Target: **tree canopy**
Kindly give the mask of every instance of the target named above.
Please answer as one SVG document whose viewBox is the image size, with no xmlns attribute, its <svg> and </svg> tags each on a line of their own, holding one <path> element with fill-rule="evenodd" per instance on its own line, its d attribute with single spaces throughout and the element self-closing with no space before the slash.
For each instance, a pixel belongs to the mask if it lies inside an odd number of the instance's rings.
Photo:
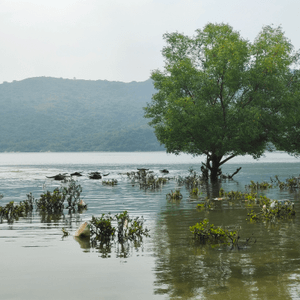
<svg viewBox="0 0 300 300">
<path fill-rule="evenodd" d="M 239 33 L 227 24 L 214 24 L 210 23 L 205 26 L 203 30 L 198 29 L 193 38 L 177 32 L 164 34 L 166 45 L 162 51 L 165 62 L 164 70 L 154 70 L 151 77 L 154 82 L 154 86 L 157 91 L 145 109 L 145 117 L 152 119 L 149 123 L 155 130 L 156 136 L 160 143 L 165 145 L 167 152 L 178 154 L 182 152 L 198 155 L 206 155 L 205 170 L 209 171 L 211 179 L 215 180 L 221 173 L 220 166 L 235 156 L 248 154 L 257 159 L 262 155 L 270 142 L 280 149 L 293 153 L 298 152 L 299 138 L 297 134 L 300 129 L 299 117 L 295 113 L 299 108 L 299 73 L 297 69 L 299 58 L 299 53 L 295 52 L 291 43 L 285 36 L 281 27 L 264 26 L 253 43 L 241 37 Z M 297 138 L 294 145 L 290 141 Z"/>
</svg>

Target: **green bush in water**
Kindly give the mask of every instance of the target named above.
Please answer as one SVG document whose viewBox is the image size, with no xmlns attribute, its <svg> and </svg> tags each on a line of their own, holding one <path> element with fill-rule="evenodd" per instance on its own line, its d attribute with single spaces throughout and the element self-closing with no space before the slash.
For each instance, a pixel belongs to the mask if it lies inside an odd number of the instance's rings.
<svg viewBox="0 0 300 300">
<path fill-rule="evenodd" d="M 143 217 L 137 217 L 133 219 L 130 218 L 127 211 L 121 213 L 114 216 L 110 214 L 104 214 L 99 218 L 93 216 L 90 222 L 90 227 L 91 237 L 92 243 L 97 244 L 97 242 L 104 243 L 109 243 L 114 240 L 116 234 L 118 243 L 123 243 L 127 241 L 141 241 L 144 236 L 149 236 L 149 230 L 146 228 L 144 228 L 144 221 Z M 114 226 L 115 222 L 117 226 Z"/>
<path fill-rule="evenodd" d="M 13 221 L 17 221 L 20 217 L 25 217 L 30 213 L 33 211 L 33 206 L 34 198 L 31 193 L 27 195 L 27 200 L 22 201 L 21 200 L 19 204 L 17 204 L 13 201 L 10 202 L 4 206 L 0 206 L 0 220 L 2 223 L 4 218 L 5 219 L 9 222 L 7 223 L 13 223 Z"/>
<path fill-rule="evenodd" d="M 113 179 L 105 181 L 103 179 L 102 184 L 102 185 L 106 185 L 113 186 L 117 185 L 118 181 L 116 179 Z"/>
<path fill-rule="evenodd" d="M 69 212 L 81 212 L 88 207 L 80 198 L 82 190 L 81 186 L 76 184 L 76 180 L 70 180 L 68 187 L 57 188 L 52 192 L 48 191 L 42 194 L 38 200 L 36 200 L 37 209 L 40 213 L 44 214 L 53 215 L 62 215 L 64 208 L 69 209 Z M 66 208 L 64 204 L 65 200 L 67 203 Z"/>
<path fill-rule="evenodd" d="M 60 214 L 63 212 L 64 206 L 64 196 L 60 189 L 56 188 L 52 193 L 48 191 L 43 194 L 42 193 L 40 197 L 36 202 L 37 208 L 40 212 L 50 214 Z"/>
<path fill-rule="evenodd" d="M 87 208 L 83 206 L 85 206 L 80 199 L 80 194 L 81 196 L 82 189 L 81 185 L 77 184 L 75 180 L 71 179 L 68 186 L 69 187 L 65 187 L 61 188 L 61 191 L 63 195 L 64 200 L 66 200 L 68 204 L 66 208 L 72 211 L 73 212 L 77 211 L 81 211 L 85 208 Z"/>
<path fill-rule="evenodd" d="M 202 244 L 207 244 L 205 243 L 214 244 L 223 244 L 230 245 L 234 246 L 238 244 L 238 238 L 239 240 L 238 232 L 236 231 L 230 231 L 221 227 L 215 227 L 214 224 L 210 224 L 208 219 L 205 219 L 201 222 L 197 223 L 193 226 L 190 226 L 190 230 L 193 234 L 194 235 L 194 239 Z"/>
<path fill-rule="evenodd" d="M 260 182 L 255 183 L 255 182 L 251 180 L 251 184 L 246 186 L 248 188 L 256 190 L 264 190 L 269 189 L 273 187 L 273 185 L 269 183 L 264 181 L 265 182 L 259 183 Z"/>
<path fill-rule="evenodd" d="M 171 192 L 166 195 L 166 198 L 169 200 L 181 200 L 183 197 L 180 191 L 181 190 L 175 190 L 174 193 L 171 189 Z"/>
<path fill-rule="evenodd" d="M 262 197 L 261 202 L 262 206 L 261 211 L 257 213 L 252 210 L 251 211 L 248 215 L 250 218 L 246 220 L 253 221 L 274 221 L 278 219 L 284 219 L 294 217 L 295 215 L 294 203 L 288 200 L 282 200 L 280 201 L 276 200 L 272 201 L 266 197 Z"/>
</svg>

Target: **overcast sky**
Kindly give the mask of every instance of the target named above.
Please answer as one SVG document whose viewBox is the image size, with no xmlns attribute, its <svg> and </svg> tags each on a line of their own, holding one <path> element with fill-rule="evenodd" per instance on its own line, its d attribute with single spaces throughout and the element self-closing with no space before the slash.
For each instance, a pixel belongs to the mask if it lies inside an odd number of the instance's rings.
<svg viewBox="0 0 300 300">
<path fill-rule="evenodd" d="M 294 0 L 0 0 L 1 43 L 0 52 L 1 63 L 0 82 L 7 81 L 20 80 L 31 77 L 44 76 L 92 80 L 105 79 L 111 81 L 146 81 L 150 76 L 151 70 L 162 68 L 163 64 L 161 50 L 164 45 L 162 35 L 167 32 L 178 31 L 192 36 L 197 28 L 203 28 L 208 22 L 219 23 L 228 23 L 244 37 L 252 41 L 264 25 L 281 25 L 286 34 L 296 49 L 300 49 L 300 0 Z"/>
</svg>

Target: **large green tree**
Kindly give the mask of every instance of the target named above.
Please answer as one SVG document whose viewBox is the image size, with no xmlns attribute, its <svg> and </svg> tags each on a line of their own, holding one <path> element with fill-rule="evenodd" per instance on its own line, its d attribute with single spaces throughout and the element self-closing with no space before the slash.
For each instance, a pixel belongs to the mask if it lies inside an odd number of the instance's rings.
<svg viewBox="0 0 300 300">
<path fill-rule="evenodd" d="M 204 30 L 197 30 L 195 36 L 191 37 L 178 33 L 168 33 L 164 35 L 166 46 L 161 50 L 166 63 L 163 71 L 157 70 L 153 71 L 151 77 L 157 92 L 145 109 L 145 117 L 152 119 L 149 124 L 154 127 L 156 136 L 160 143 L 165 145 L 167 152 L 178 154 L 182 152 L 198 155 L 206 155 L 205 169 L 209 171 L 211 180 L 216 180 L 221 171 L 220 166 L 237 155 L 251 155 L 256 159 L 263 154 L 270 142 L 284 150 L 286 142 L 293 136 L 297 136 L 295 129 L 297 116 L 295 112 L 299 107 L 297 95 L 299 89 L 297 67 L 299 56 L 288 39 L 284 35 L 282 29 L 265 26 L 252 43 L 242 38 L 239 33 L 227 24 L 210 24 L 205 25 Z M 286 149 L 292 153 L 297 147 Z"/>
</svg>

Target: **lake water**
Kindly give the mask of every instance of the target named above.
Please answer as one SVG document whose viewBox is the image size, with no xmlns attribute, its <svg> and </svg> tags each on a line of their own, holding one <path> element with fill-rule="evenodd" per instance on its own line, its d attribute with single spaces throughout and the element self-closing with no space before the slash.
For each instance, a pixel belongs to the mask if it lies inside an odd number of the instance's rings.
<svg viewBox="0 0 300 300">
<path fill-rule="evenodd" d="M 11 201 L 20 202 L 31 191 L 36 199 L 44 192 L 59 187 L 61 183 L 45 177 L 61 173 L 83 172 L 83 176 L 77 179 L 83 189 L 82 196 L 89 208 L 81 214 L 67 215 L 57 221 L 43 220 L 36 211 L 31 216 L 9 224 L 5 220 L 0 226 L 0 299 L 191 299 L 300 299 L 300 220 L 300 204 L 298 191 L 291 192 L 286 190 L 270 189 L 264 194 L 275 199 L 290 199 L 295 203 L 296 215 L 295 219 L 269 223 L 250 223 L 245 219 L 252 208 L 241 202 L 218 202 L 212 211 L 197 211 L 196 206 L 201 200 L 190 198 L 188 190 L 183 186 L 178 187 L 176 181 L 172 179 L 158 191 L 143 190 L 121 173 L 130 172 L 143 167 L 148 168 L 158 174 L 160 169 L 169 169 L 168 177 L 186 176 L 190 167 L 200 171 L 202 157 L 168 155 L 162 152 L 134 153 L 0 153 L 0 193 L 4 196 L 0 201 L 2 206 Z M 143 216 L 151 236 L 143 241 L 141 247 L 113 245 L 108 253 L 94 248 L 87 243 L 78 243 L 73 236 L 80 223 L 105 213 L 119 213 L 125 210 L 133 217 Z M 223 173 L 231 174 L 239 167 L 243 167 L 232 181 L 222 182 L 220 186 L 227 190 L 243 190 L 250 181 L 268 181 L 277 174 L 282 181 L 291 176 L 300 176 L 300 160 L 283 153 L 267 153 L 262 159 L 254 160 L 250 157 L 238 157 L 228 162 L 223 168 Z M 223 247 L 198 246 L 193 243 L 189 227 L 208 217 L 210 222 L 219 226 L 239 226 L 242 240 L 254 235 L 256 242 L 241 250 L 230 250 Z M 119 185 L 112 187 L 102 185 L 101 180 L 90 180 L 86 175 L 94 170 L 109 174 L 106 179 L 116 178 Z M 166 194 L 179 187 L 184 198 L 177 203 L 166 201 Z M 72 235 L 62 239 L 61 227 L 66 228 Z M 204 189 L 201 198 L 207 196 Z"/>
</svg>

